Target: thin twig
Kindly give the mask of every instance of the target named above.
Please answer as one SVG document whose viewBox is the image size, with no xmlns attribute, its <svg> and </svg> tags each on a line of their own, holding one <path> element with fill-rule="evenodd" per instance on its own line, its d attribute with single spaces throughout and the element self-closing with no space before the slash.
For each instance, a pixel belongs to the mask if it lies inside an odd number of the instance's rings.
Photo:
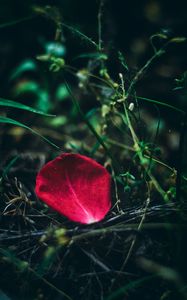
<svg viewBox="0 0 187 300">
<path fill-rule="evenodd" d="M 100 0 L 98 15 L 98 50 L 101 51 L 102 49 L 102 23 L 103 9 L 105 0 Z"/>
</svg>

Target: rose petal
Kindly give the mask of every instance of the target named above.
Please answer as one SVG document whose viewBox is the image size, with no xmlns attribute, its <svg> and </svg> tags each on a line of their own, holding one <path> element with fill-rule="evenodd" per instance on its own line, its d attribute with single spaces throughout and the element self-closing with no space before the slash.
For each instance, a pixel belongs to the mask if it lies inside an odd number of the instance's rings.
<svg viewBox="0 0 187 300">
<path fill-rule="evenodd" d="M 85 224 L 97 222 L 103 219 L 111 207 L 111 179 L 110 175 L 106 169 L 91 158 L 82 155 L 76 154 L 65 153 L 46 164 L 37 175 L 35 191 L 38 197 L 52 208 L 73 221 Z"/>
</svg>

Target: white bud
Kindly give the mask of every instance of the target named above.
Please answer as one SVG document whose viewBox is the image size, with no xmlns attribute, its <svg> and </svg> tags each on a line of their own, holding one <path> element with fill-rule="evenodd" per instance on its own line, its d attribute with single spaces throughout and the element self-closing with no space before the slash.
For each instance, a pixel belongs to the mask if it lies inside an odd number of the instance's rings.
<svg viewBox="0 0 187 300">
<path fill-rule="evenodd" d="M 129 105 L 128 109 L 131 111 L 135 110 L 134 109 L 134 103 L 131 102 Z"/>
<path fill-rule="evenodd" d="M 121 79 L 123 79 L 123 77 L 122 73 L 119 73 L 120 80 Z"/>
</svg>

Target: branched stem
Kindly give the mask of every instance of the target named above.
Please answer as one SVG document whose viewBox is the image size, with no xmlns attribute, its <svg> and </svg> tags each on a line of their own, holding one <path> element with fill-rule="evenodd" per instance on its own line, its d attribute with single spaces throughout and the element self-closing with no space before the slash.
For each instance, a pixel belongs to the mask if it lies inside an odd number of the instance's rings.
<svg viewBox="0 0 187 300">
<path fill-rule="evenodd" d="M 123 76 L 121 73 L 120 76 L 122 84 L 123 97 L 124 101 L 123 102 L 123 106 L 125 114 L 125 118 L 127 123 L 132 136 L 132 137 L 134 144 L 134 148 L 138 156 L 142 166 L 145 170 L 147 174 L 151 180 L 156 189 L 165 201 L 166 199 L 167 201 L 167 196 L 165 192 L 161 187 L 158 182 L 153 175 L 150 170 L 151 169 L 147 169 L 147 167 L 145 163 L 145 159 L 143 156 L 139 140 L 135 132 L 131 122 L 126 104 L 127 95 L 125 94 L 124 81 Z"/>
</svg>

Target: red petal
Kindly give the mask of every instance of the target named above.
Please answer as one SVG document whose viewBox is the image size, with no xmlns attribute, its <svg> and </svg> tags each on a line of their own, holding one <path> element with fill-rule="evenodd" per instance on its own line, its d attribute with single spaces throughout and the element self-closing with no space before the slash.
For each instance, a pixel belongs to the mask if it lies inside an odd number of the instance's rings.
<svg viewBox="0 0 187 300">
<path fill-rule="evenodd" d="M 90 158 L 77 154 L 66 153 L 47 163 L 37 175 L 36 184 L 36 188 L 35 190 L 38 197 L 52 208 L 67 217 L 73 221 L 86 224 L 97 222 L 103 219 L 111 207 L 111 193 L 110 189 L 111 185 L 111 180 L 110 175 L 105 168 Z"/>
</svg>

